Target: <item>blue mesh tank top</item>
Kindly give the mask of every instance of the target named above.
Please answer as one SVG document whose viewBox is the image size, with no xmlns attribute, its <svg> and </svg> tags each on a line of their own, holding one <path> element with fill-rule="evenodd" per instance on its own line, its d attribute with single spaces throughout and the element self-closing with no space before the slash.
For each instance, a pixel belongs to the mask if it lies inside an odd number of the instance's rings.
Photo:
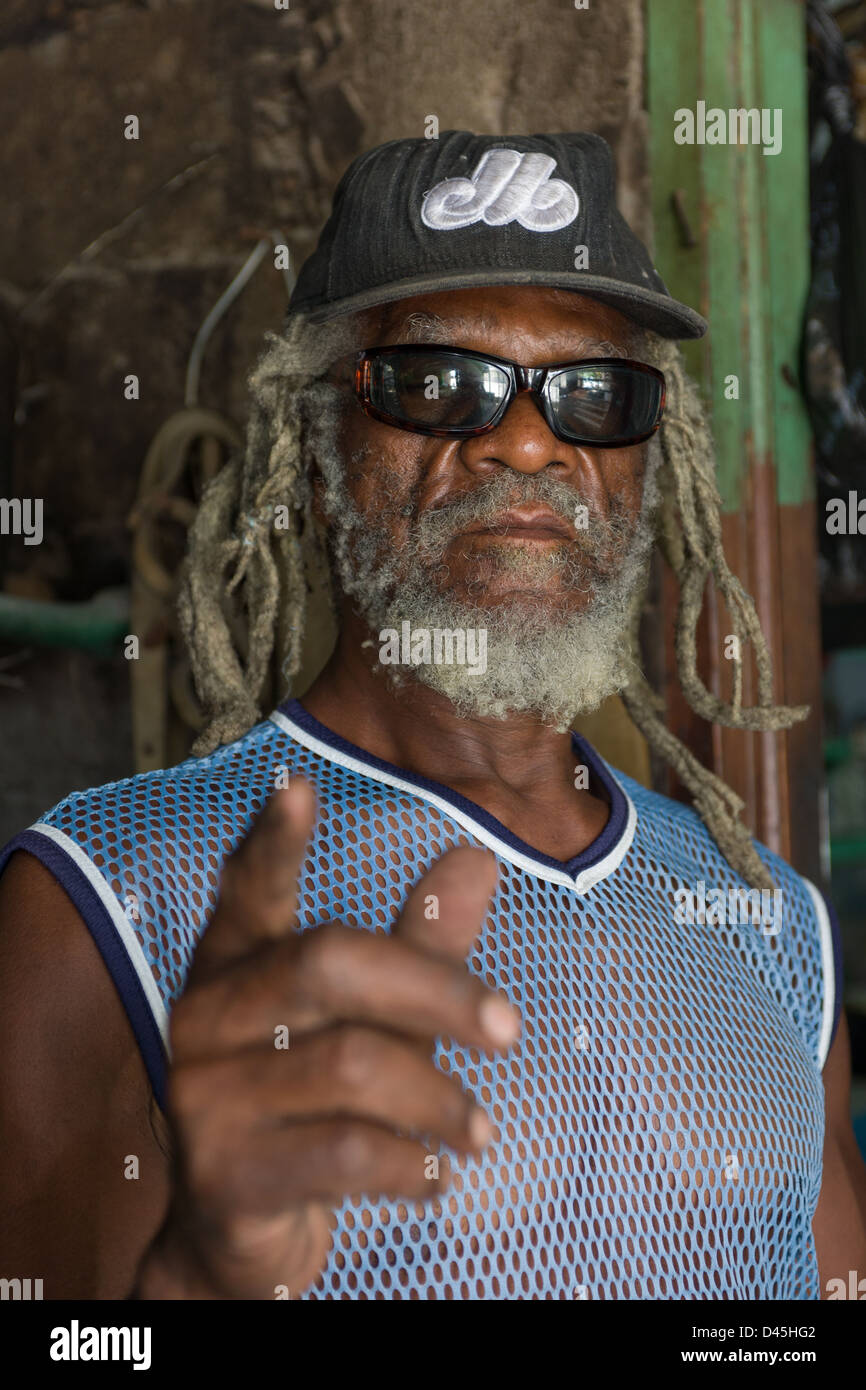
<svg viewBox="0 0 866 1390">
<path fill-rule="evenodd" d="M 436 1043 L 436 1062 L 468 1087 L 491 1116 L 498 1134 L 482 1158 L 462 1163 L 445 1148 L 431 1157 L 450 1162 L 449 1191 L 425 1203 L 349 1197 L 333 1215 L 328 1266 L 302 1297 L 312 1299 L 818 1299 L 818 1272 L 811 1226 L 822 1177 L 823 1066 L 838 1019 L 839 933 L 818 891 L 766 848 L 757 847 L 781 891 L 779 921 L 744 919 L 729 905 L 743 888 L 693 811 L 611 770 L 585 740 L 574 734 L 575 756 L 611 809 L 603 834 L 567 864 L 540 854 L 473 803 L 447 788 L 386 763 L 335 735 L 291 699 L 236 741 L 200 759 L 70 795 L 3 849 L 0 869 L 16 847 L 36 855 L 55 875 L 87 923 L 131 1020 L 158 1102 L 164 1102 L 169 1013 L 184 984 L 193 949 L 216 903 L 220 868 L 285 772 L 304 774 L 317 788 L 319 816 L 301 878 L 302 930 L 336 917 L 359 929 L 388 932 L 412 884 L 448 847 L 488 846 L 499 859 L 498 888 L 468 967 L 515 1003 L 523 1019 L 521 1039 L 504 1055 Z"/>
</svg>

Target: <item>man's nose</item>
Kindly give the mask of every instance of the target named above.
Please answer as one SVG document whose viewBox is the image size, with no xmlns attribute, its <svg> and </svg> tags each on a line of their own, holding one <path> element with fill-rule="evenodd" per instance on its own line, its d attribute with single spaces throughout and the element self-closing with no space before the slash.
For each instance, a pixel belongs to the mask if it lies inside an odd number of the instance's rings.
<svg viewBox="0 0 866 1390">
<path fill-rule="evenodd" d="M 487 471 L 491 466 L 504 465 L 524 474 L 536 474 L 547 468 L 555 468 L 559 476 L 566 477 L 579 467 L 580 449 L 557 438 L 548 425 L 540 406 L 529 387 L 518 390 L 497 426 L 486 433 L 466 439 L 461 446 L 461 457 L 465 465 L 472 470 Z"/>
</svg>

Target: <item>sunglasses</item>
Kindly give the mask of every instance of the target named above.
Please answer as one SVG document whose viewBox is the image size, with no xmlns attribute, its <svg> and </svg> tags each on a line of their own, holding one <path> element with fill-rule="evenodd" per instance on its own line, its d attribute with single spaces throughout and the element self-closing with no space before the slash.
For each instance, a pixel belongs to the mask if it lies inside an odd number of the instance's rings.
<svg viewBox="0 0 866 1390">
<path fill-rule="evenodd" d="M 518 391 L 529 390 L 554 436 L 565 442 L 605 448 L 627 447 L 648 439 L 660 426 L 665 402 L 665 377 L 658 369 L 637 361 L 619 358 L 596 358 L 541 367 L 526 367 L 503 358 L 463 348 L 412 344 L 375 347 L 355 354 L 354 389 L 364 411 L 372 417 L 397 428 L 439 437 L 474 437 L 496 428 Z"/>
</svg>

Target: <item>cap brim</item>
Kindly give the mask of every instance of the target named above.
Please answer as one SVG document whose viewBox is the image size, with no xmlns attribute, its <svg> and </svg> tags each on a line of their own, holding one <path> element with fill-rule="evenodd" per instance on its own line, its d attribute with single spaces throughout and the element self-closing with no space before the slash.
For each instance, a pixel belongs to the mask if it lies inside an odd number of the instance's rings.
<svg viewBox="0 0 866 1390">
<path fill-rule="evenodd" d="M 313 324 L 415 295 L 482 286 L 529 284 L 567 290 L 607 303 L 638 323 L 668 339 L 698 339 L 707 332 L 708 322 L 694 310 L 674 299 L 650 289 L 627 285 L 613 279 L 589 274 L 534 270 L 482 269 L 459 274 L 427 274 L 399 280 L 317 307 L 308 307 L 302 302 L 290 302 L 288 314 L 302 313 Z"/>
</svg>

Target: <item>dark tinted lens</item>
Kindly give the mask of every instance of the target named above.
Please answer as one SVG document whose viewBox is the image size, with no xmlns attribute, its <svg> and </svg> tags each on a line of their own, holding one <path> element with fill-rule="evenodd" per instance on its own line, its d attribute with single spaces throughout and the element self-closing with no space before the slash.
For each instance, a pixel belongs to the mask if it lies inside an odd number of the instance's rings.
<svg viewBox="0 0 866 1390">
<path fill-rule="evenodd" d="M 549 399 L 564 432 L 586 440 L 597 439 L 606 443 L 630 440 L 650 433 L 657 423 L 662 400 L 662 385 L 654 375 L 629 366 L 613 364 L 569 368 L 550 379 Z"/>
<path fill-rule="evenodd" d="M 372 405 L 401 420 L 433 428 L 476 429 L 488 423 L 495 415 L 508 391 L 509 379 L 505 371 L 481 358 L 465 357 L 449 352 L 432 350 L 424 353 L 389 352 L 371 360 L 370 393 Z"/>
</svg>

